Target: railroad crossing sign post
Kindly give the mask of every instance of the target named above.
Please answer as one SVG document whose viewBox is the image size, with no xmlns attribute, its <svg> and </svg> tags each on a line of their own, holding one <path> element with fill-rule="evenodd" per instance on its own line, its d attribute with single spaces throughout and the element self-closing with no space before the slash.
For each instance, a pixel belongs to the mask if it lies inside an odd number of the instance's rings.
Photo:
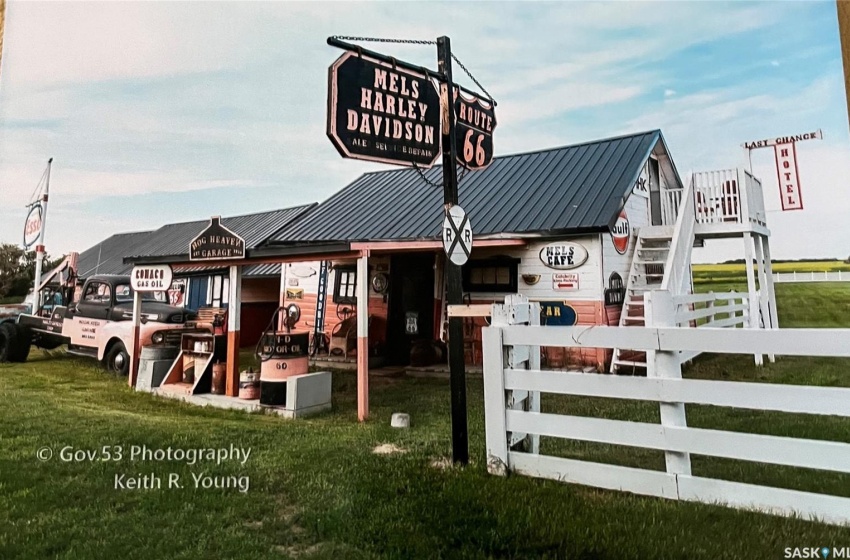
<svg viewBox="0 0 850 560">
<path fill-rule="evenodd" d="M 487 168 L 493 158 L 492 134 L 496 125 L 494 101 L 462 64 L 460 66 L 487 95 L 487 99 L 454 83 L 452 77 L 452 57 L 449 38 L 444 36 L 436 40 L 439 67 L 437 72 L 346 43 L 342 39 L 387 42 L 408 42 L 391 39 L 328 37 L 328 44 L 347 50 L 329 69 L 329 102 L 327 134 L 343 157 L 428 168 L 442 155 L 445 222 L 442 234 L 447 257 L 446 270 L 447 305 L 460 305 L 462 298 L 462 282 L 461 267 L 469 258 L 472 248 L 472 229 L 465 212 L 458 205 L 458 187 L 457 164 L 471 171 Z M 451 398 L 453 461 L 468 464 L 468 441 L 462 321 L 457 317 L 450 317 L 448 331 Z M 463 145 L 463 158 L 458 158 L 458 144 Z M 434 95 L 434 82 L 439 83 L 439 95 Z"/>
<path fill-rule="evenodd" d="M 443 114 L 442 125 L 443 183 L 445 212 L 447 220 L 458 203 L 457 154 L 455 113 L 453 109 L 454 91 L 452 72 L 450 39 L 445 36 L 437 38 L 438 69 L 443 79 L 440 85 Z M 449 352 L 452 434 L 452 453 L 454 463 L 468 464 L 468 438 L 465 370 L 463 346 L 463 331 L 461 319 L 457 317 L 450 317 L 448 333 L 449 339 Z M 460 265 L 450 256 L 446 264 L 447 305 L 458 305 L 462 303 L 462 274 Z M 469 249 L 471 250 L 471 228 Z"/>
</svg>

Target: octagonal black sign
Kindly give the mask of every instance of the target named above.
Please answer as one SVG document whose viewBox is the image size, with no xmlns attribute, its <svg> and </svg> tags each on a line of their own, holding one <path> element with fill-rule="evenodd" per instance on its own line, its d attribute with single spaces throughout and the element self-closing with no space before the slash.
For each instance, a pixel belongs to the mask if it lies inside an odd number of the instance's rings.
<svg viewBox="0 0 850 560">
<path fill-rule="evenodd" d="M 426 75 L 393 66 L 368 56 L 349 51 L 341 56 L 329 69 L 328 118 L 327 134 L 343 157 L 410 166 L 431 167 L 441 155 L 440 98 L 436 86 Z"/>
</svg>

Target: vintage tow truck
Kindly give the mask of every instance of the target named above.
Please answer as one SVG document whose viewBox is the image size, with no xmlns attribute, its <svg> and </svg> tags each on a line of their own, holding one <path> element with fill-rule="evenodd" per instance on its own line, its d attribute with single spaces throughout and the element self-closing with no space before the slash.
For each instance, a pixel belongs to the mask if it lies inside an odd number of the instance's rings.
<svg viewBox="0 0 850 560">
<path fill-rule="evenodd" d="M 87 279 L 81 290 L 77 291 L 73 270 L 68 269 L 67 279 L 51 286 L 51 282 L 60 266 L 50 273 L 40 288 L 43 304 L 31 314 L 24 313 L 0 320 L 0 362 L 25 362 L 32 346 L 50 350 L 67 344 L 68 353 L 95 358 L 113 373 L 127 375 L 130 365 L 129 349 L 133 347 L 132 328 L 132 312 L 134 295 L 129 276 L 99 275 Z M 146 293 L 142 295 L 141 312 L 140 347 L 152 344 L 179 344 L 181 334 L 188 332 L 207 332 L 209 328 L 196 322 L 197 315 L 194 311 L 168 305 L 159 293 Z"/>
</svg>

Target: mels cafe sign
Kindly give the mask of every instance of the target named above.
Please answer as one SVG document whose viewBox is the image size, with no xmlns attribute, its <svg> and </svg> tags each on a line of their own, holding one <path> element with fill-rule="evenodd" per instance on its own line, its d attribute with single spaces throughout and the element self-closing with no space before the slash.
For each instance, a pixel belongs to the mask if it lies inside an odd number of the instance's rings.
<svg viewBox="0 0 850 560">
<path fill-rule="evenodd" d="M 424 73 L 397 66 L 362 53 L 347 51 L 329 67 L 328 117 L 327 135 L 343 157 L 407 166 L 430 167 L 441 157 L 441 98 L 435 83 Z M 459 93 L 456 88 L 453 103 L 455 114 L 458 163 L 470 170 L 483 169 L 491 162 L 493 154 L 492 132 L 496 124 L 493 103 Z"/>
</svg>

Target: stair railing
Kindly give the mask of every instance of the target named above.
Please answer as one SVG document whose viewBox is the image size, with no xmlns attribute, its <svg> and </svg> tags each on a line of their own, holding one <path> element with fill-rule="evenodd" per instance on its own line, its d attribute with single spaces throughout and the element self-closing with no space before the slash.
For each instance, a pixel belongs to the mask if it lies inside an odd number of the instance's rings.
<svg viewBox="0 0 850 560">
<path fill-rule="evenodd" d="M 695 210 L 694 179 L 692 175 L 683 193 L 669 252 L 664 269 L 665 273 L 662 282 L 661 289 L 669 291 L 674 296 L 684 293 L 685 281 L 689 276 L 691 254 L 695 238 L 695 225 L 696 221 Z"/>
</svg>

